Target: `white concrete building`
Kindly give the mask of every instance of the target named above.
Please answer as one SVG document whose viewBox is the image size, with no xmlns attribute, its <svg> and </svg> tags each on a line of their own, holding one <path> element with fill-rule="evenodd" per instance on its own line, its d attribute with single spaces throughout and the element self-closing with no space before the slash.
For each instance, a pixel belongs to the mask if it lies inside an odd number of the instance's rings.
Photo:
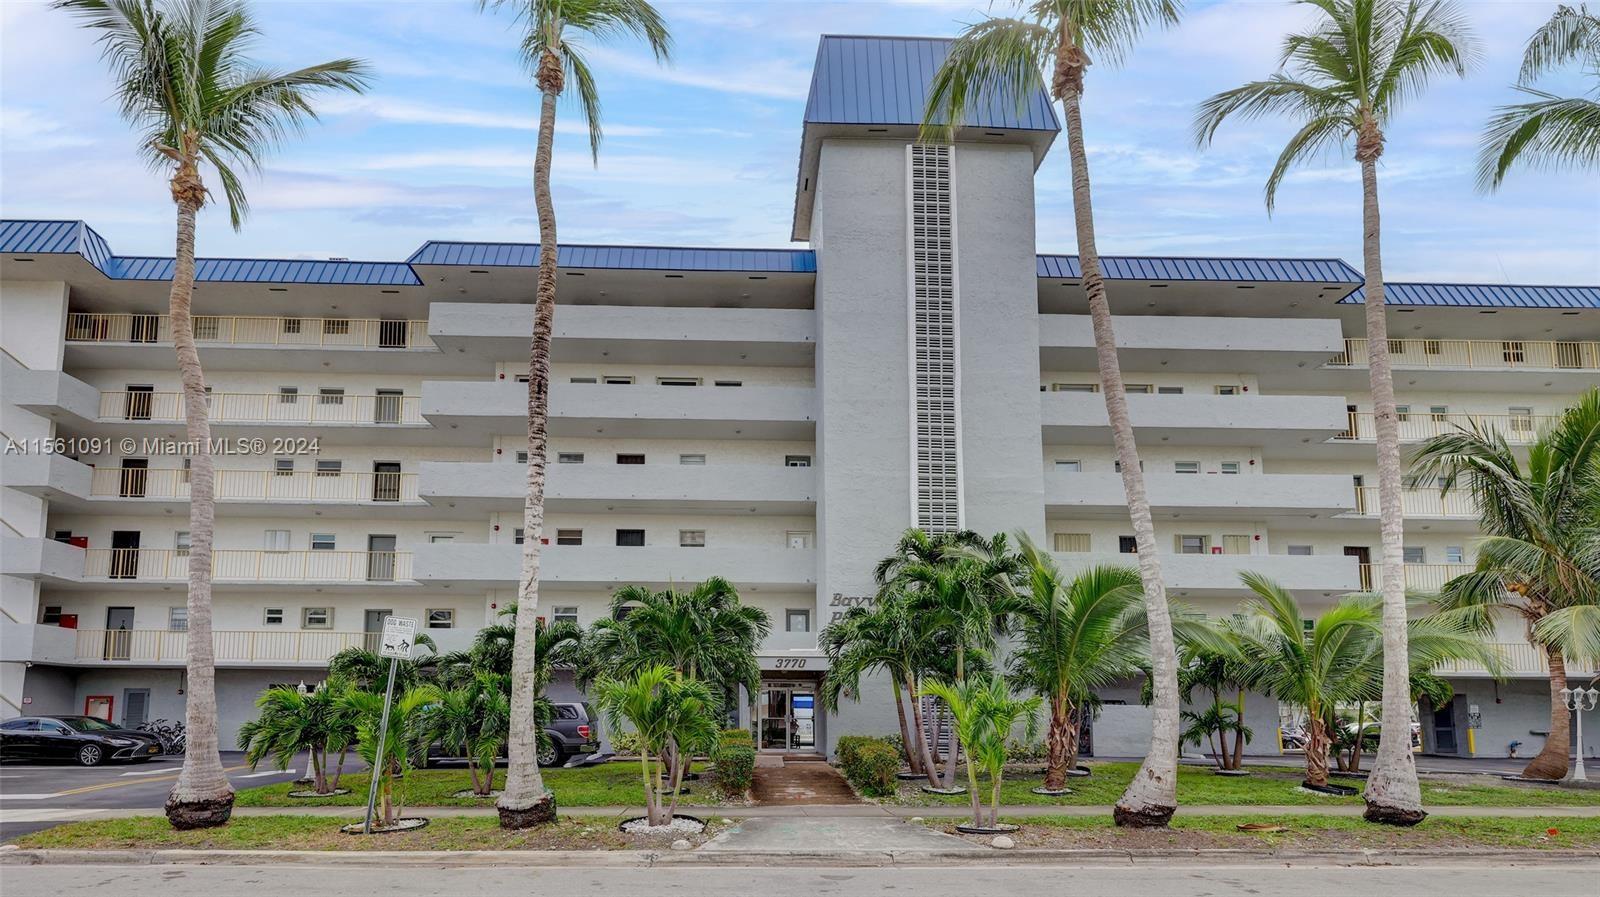
<svg viewBox="0 0 1600 897">
<path fill-rule="evenodd" d="M 906 527 L 1026 530 L 1071 565 L 1119 559 L 1132 539 L 1111 449 L 1075 257 L 1035 252 L 1067 236 L 1035 233 L 1032 179 L 1059 128 L 1042 92 L 1021 111 L 1001 101 L 974 117 L 949 149 L 913 144 L 923 90 L 944 42 L 893 38 L 824 38 L 805 118 L 793 234 L 810 248 L 755 250 L 563 245 L 555 330 L 544 614 L 592 624 L 621 583 L 664 585 L 724 575 L 773 618 L 753 725 L 763 749 L 826 750 L 841 733 L 894 729 L 887 687 L 832 715 L 816 706 L 819 628 L 872 593 L 871 568 Z M 388 613 L 417 617 L 443 650 L 461 647 L 513 597 L 519 564 L 526 365 L 536 245 L 429 242 L 403 262 L 202 259 L 194 305 L 215 434 L 239 448 L 218 458 L 215 648 L 225 747 L 266 684 L 317 680 L 335 651 L 367 642 Z M 88 712 L 128 723 L 183 714 L 187 484 L 183 457 L 161 441 L 182 439 L 179 387 L 165 314 L 171 259 L 120 257 L 83 221 L 7 221 L 0 225 L 0 422 L 4 534 L 0 570 L 0 715 Z M 1212 616 L 1231 613 L 1244 593 L 1237 574 L 1252 569 L 1278 579 L 1315 610 L 1369 581 L 1379 545 L 1359 273 L 1338 259 L 1106 258 L 1121 354 L 1172 596 Z M 1521 440 L 1600 378 L 1600 288 L 1390 284 L 1396 375 L 1409 441 L 1482 418 Z M 1514 677 L 1498 684 L 1470 667 L 1450 671 L 1459 699 L 1422 717 L 1430 751 L 1502 757 L 1511 739 L 1531 756 L 1547 723 L 1547 672 L 1515 621 L 1500 630 Z M 1407 496 L 1408 578 L 1433 586 L 1474 562 L 1475 514 L 1467 499 L 1419 489 Z M 1102 756 L 1141 748 L 1149 722 L 1133 687 L 1109 690 L 1091 742 Z M 1276 708 L 1253 702 L 1254 753 L 1276 753 Z"/>
</svg>

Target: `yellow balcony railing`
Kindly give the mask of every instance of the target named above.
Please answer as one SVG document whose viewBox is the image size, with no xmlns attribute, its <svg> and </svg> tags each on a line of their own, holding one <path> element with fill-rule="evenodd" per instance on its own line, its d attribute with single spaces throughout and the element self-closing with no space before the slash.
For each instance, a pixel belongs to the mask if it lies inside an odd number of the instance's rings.
<svg viewBox="0 0 1600 897">
<path fill-rule="evenodd" d="M 213 552 L 213 579 L 218 581 L 295 583 L 312 582 L 358 583 L 407 581 L 412 579 L 412 553 L 396 551 L 288 550 L 284 551 L 219 549 Z M 180 549 L 118 548 L 86 549 L 84 575 L 85 579 L 114 581 L 129 580 L 180 581 L 188 579 L 189 551 Z"/>
<path fill-rule="evenodd" d="M 377 634 L 360 632 L 337 632 L 325 630 L 214 630 L 213 639 L 216 661 L 220 663 L 277 663 L 322 665 L 340 651 L 353 647 L 375 650 Z M 180 630 L 122 629 L 80 629 L 76 631 L 75 654 L 79 660 L 122 661 L 132 663 L 183 663 L 187 660 L 188 632 Z"/>
<path fill-rule="evenodd" d="M 1407 588 L 1423 591 L 1431 591 L 1438 590 L 1449 580 L 1473 571 L 1475 565 L 1463 563 L 1409 563 L 1404 565 L 1405 584 Z M 1360 564 L 1361 589 L 1366 590 L 1375 590 L 1381 588 L 1382 564 Z"/>
<path fill-rule="evenodd" d="M 1553 424 L 1558 418 L 1553 415 L 1527 414 L 1489 414 L 1419 411 L 1414 408 L 1401 416 L 1398 423 L 1400 440 L 1404 442 L 1418 442 L 1440 435 L 1460 432 L 1474 426 L 1495 429 L 1512 444 L 1525 444 L 1533 442 L 1541 430 Z M 1348 412 L 1347 417 L 1347 428 L 1333 438 L 1344 441 L 1374 441 L 1376 437 L 1376 420 L 1373 412 Z"/>
<path fill-rule="evenodd" d="M 199 316 L 193 318 L 197 345 L 272 346 L 395 349 L 430 348 L 434 345 L 427 336 L 427 321 L 265 316 Z M 66 341 L 74 342 L 171 343 L 172 336 L 169 316 L 162 314 L 107 314 L 74 312 L 68 315 Z"/>
<path fill-rule="evenodd" d="M 212 393 L 208 397 L 209 418 L 214 423 L 346 424 L 405 425 L 425 423 L 420 411 L 420 397 L 388 394 L 362 395 Z M 106 391 L 101 393 L 99 416 L 101 420 L 179 422 L 184 420 L 182 392 Z"/>
<path fill-rule="evenodd" d="M 1401 490 L 1403 515 L 1408 518 L 1417 517 L 1478 518 L 1477 508 L 1470 495 L 1458 489 L 1442 495 L 1438 489 L 1417 488 Z M 1375 486 L 1365 486 L 1356 488 L 1356 501 L 1353 513 L 1357 515 L 1376 517 L 1380 514 L 1379 489 Z"/>
<path fill-rule="evenodd" d="M 1495 370 L 1531 369 L 1542 370 L 1600 371 L 1600 342 L 1585 341 L 1515 340 L 1486 340 L 1404 338 L 1388 340 L 1392 367 L 1411 369 L 1441 368 Z M 1328 367 L 1364 368 L 1369 364 L 1368 339 L 1346 339 L 1344 351 L 1327 362 Z"/>
<path fill-rule="evenodd" d="M 290 471 L 225 469 L 216 471 L 215 497 L 221 501 L 304 502 L 317 503 L 418 502 L 418 476 L 412 473 L 390 472 L 350 472 L 330 473 L 307 470 Z M 99 497 L 188 500 L 190 493 L 190 471 L 177 468 L 95 468 L 91 483 L 91 495 Z"/>
</svg>

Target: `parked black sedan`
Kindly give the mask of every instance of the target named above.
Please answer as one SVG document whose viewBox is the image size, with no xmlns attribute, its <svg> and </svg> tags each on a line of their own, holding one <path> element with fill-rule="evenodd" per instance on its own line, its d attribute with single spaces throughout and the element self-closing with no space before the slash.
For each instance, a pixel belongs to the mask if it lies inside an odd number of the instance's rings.
<svg viewBox="0 0 1600 897">
<path fill-rule="evenodd" d="M 21 717 L 0 723 L 0 759 L 53 760 L 74 760 L 83 766 L 93 766 L 108 761 L 146 761 L 162 755 L 162 748 L 158 739 L 151 734 L 122 728 L 96 717 L 84 716 L 56 716 L 52 717 Z"/>
</svg>

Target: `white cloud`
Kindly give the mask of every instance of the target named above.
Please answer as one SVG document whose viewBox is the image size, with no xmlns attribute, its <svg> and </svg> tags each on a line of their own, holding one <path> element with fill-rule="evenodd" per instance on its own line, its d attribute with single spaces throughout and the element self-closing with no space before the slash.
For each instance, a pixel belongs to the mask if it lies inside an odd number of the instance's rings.
<svg viewBox="0 0 1600 897">
<path fill-rule="evenodd" d="M 635 78 L 724 93 L 751 95 L 775 99 L 796 100 L 805 98 L 809 90 L 811 75 L 809 65 L 802 66 L 791 60 L 771 57 L 758 60 L 747 59 L 727 62 L 713 69 L 681 64 L 670 66 L 657 65 L 649 55 L 636 52 L 618 51 L 605 48 L 591 48 L 587 52 L 592 64 L 603 67 L 607 72 L 625 74 Z"/>
<path fill-rule="evenodd" d="M 387 122 L 533 131 L 538 129 L 538 110 L 530 108 L 527 112 L 502 112 L 418 102 L 383 96 L 330 96 L 318 102 L 318 111 L 329 116 L 365 116 Z M 662 128 L 602 122 L 604 130 L 608 136 L 627 137 L 657 136 L 662 133 Z M 557 119 L 556 132 L 564 134 L 588 134 L 581 121 L 569 116 L 567 120 Z"/>
</svg>

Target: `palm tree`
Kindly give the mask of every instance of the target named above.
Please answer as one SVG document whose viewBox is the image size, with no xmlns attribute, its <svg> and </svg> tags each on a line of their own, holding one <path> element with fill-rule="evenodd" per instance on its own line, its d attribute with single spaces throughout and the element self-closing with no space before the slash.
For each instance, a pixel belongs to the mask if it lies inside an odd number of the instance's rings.
<svg viewBox="0 0 1600 897">
<path fill-rule="evenodd" d="M 253 768 L 264 759 L 271 758 L 279 770 L 285 770 L 299 752 L 307 751 L 314 790 L 317 795 L 331 794 L 338 790 L 345 752 L 355 737 L 355 724 L 343 700 L 350 687 L 348 681 L 338 676 L 332 676 L 314 690 L 283 686 L 268 689 L 257 698 L 259 717 L 241 726 L 237 742 L 245 751 L 245 759 Z M 338 751 L 341 759 L 333 776 L 329 777 L 328 753 Z"/>
<path fill-rule="evenodd" d="M 713 697 L 705 683 L 686 677 L 663 663 L 635 671 L 601 679 L 596 686 L 596 697 L 613 731 L 620 731 L 623 720 L 631 724 L 639 736 L 641 771 L 646 799 L 647 823 L 652 826 L 669 825 L 676 808 L 685 769 L 674 758 L 709 750 L 715 743 L 720 730 L 713 714 Z"/>
<path fill-rule="evenodd" d="M 1076 766 L 1081 725 L 1097 701 L 1094 690 L 1139 673 L 1147 655 L 1147 637 L 1138 571 L 1125 567 L 1095 567 L 1070 576 L 1061 571 L 1052 557 L 1023 534 L 1018 535 L 1025 571 L 1017 600 L 1008 607 L 1008 627 L 1015 639 L 1009 661 L 1009 682 L 1014 689 L 1035 691 L 1048 702 L 1046 774 L 1040 793 L 1064 793 L 1069 771 Z"/>
<path fill-rule="evenodd" d="M 925 690 L 949 705 L 962 744 L 966 745 L 966 767 L 975 827 L 997 827 L 1004 768 L 1012 731 L 1019 722 L 1024 723 L 1024 739 L 1031 742 L 1036 735 L 1038 710 L 1043 700 L 1038 694 L 1025 698 L 1014 698 L 1004 680 L 998 677 L 976 677 L 962 682 L 930 681 Z M 979 792 L 979 770 L 987 776 L 991 790 L 991 805 L 986 819 Z"/>
<path fill-rule="evenodd" d="M 520 576 L 513 672 L 507 784 L 497 806 L 502 827 L 516 830 L 555 820 L 554 797 L 546 790 L 535 758 L 538 750 L 534 714 L 534 644 L 544 512 L 551 346 L 559 249 L 550 181 L 557 102 L 572 77 L 588 132 L 592 157 L 597 161 L 602 133 L 599 98 L 593 74 L 578 42 L 584 36 L 601 42 L 626 34 L 646 41 L 659 62 L 668 59 L 671 40 L 664 21 L 648 0 L 477 0 L 480 10 L 510 9 L 521 29 L 519 53 L 534 75 L 541 99 L 533 182 L 539 229 L 539 256 L 528 386 L 528 452 L 522 569 Z"/>
<path fill-rule="evenodd" d="M 1041 70 L 1050 69 L 1050 92 L 1062 105 L 1066 125 L 1081 279 L 1093 326 L 1099 375 L 1134 532 L 1150 632 L 1155 693 L 1150 746 L 1144 762 L 1113 811 L 1119 825 L 1163 826 L 1176 810 L 1176 780 L 1179 739 L 1176 652 L 1148 498 L 1128 410 L 1107 293 L 1098 253 L 1081 109 L 1086 70 L 1093 54 L 1113 62 L 1124 55 L 1148 26 L 1175 24 L 1181 0 L 1019 0 L 1020 18 L 989 18 L 967 28 L 955 41 L 931 85 L 922 129 L 924 139 L 951 140 L 972 109 L 996 93 L 1021 105 L 1036 88 Z"/>
<path fill-rule="evenodd" d="M 376 691 L 352 690 L 344 695 L 343 702 L 355 721 L 358 753 L 369 765 L 370 774 L 379 777 L 379 827 L 388 828 L 395 826 L 403 809 L 404 795 L 395 791 L 394 783 L 412 768 L 414 759 L 425 745 L 422 741 L 427 732 L 424 721 L 430 709 L 439 704 L 443 695 L 435 685 L 425 684 L 409 688 L 394 698 L 389 709 L 387 735 L 381 735 L 385 695 Z M 383 745 L 381 758 L 378 745 L 381 737 Z"/>
<path fill-rule="evenodd" d="M 440 691 L 438 702 L 424 709 L 419 724 L 419 740 L 425 745 L 437 740 L 466 758 L 472 793 L 478 797 L 488 797 L 492 793 L 496 759 L 507 738 L 509 714 L 509 683 L 506 676 L 479 670 L 467 681 L 458 687 Z"/>
<path fill-rule="evenodd" d="M 1305 756 L 1308 786 L 1327 786 L 1333 726 L 1339 706 L 1381 698 L 1387 682 L 1386 627 L 1382 597 L 1369 594 L 1348 595 L 1315 620 L 1310 631 L 1303 628 L 1302 619 L 1309 619 L 1290 592 L 1263 576 L 1246 572 L 1240 577 L 1255 595 L 1242 606 L 1241 617 L 1226 624 L 1238 642 L 1245 678 L 1280 701 L 1305 708 L 1308 718 L 1308 739 Z M 1436 665 L 1449 660 L 1473 660 L 1498 670 L 1498 657 L 1465 622 L 1444 615 L 1408 620 L 1410 652 L 1406 674 L 1406 694 L 1409 703 L 1414 679 L 1425 677 Z M 1407 740 L 1410 736 L 1410 715 L 1399 723 Z"/>
<path fill-rule="evenodd" d="M 1484 631 L 1492 631 L 1494 613 L 1508 613 L 1523 619 L 1531 641 L 1545 653 L 1550 673 L 1550 726 L 1543 748 L 1522 773 L 1529 778 L 1561 779 L 1567 774 L 1570 717 L 1558 693 L 1565 686 L 1567 657 L 1600 657 L 1593 635 L 1600 612 L 1600 389 L 1590 389 L 1528 448 L 1526 465 L 1498 430 L 1477 425 L 1430 439 L 1419 448 L 1412 471 L 1423 479 L 1438 478 L 1443 493 L 1459 487 L 1471 494 L 1480 512 L 1480 529 L 1488 535 L 1479 543 L 1476 569 L 1443 585 L 1439 605 L 1464 617 Z"/>
<path fill-rule="evenodd" d="M 1515 89 L 1533 98 L 1528 102 L 1497 107 L 1482 136 L 1478 167 L 1478 186 L 1487 192 L 1499 188 L 1511 168 L 1520 165 L 1592 169 L 1600 164 L 1600 19 L 1583 5 L 1574 8 L 1563 4 L 1528 41 Z M 1542 75 L 1571 61 L 1578 61 L 1586 76 L 1595 80 L 1586 97 L 1564 97 L 1531 87 Z"/>
<path fill-rule="evenodd" d="M 316 116 L 311 95 L 322 90 L 364 91 L 368 67 L 355 59 L 341 59 L 287 72 L 267 70 L 244 55 L 260 33 L 244 0 L 55 0 L 53 6 L 77 15 L 94 32 L 114 77 L 121 116 L 139 133 L 139 152 L 153 169 L 170 173 L 169 187 L 177 212 L 175 262 L 169 297 L 169 316 L 182 386 L 187 439 L 202 447 L 210 444 L 205 381 L 195 343 L 191 310 L 195 275 L 195 217 L 210 195 L 202 179 L 202 164 L 214 168 L 226 199 L 236 231 L 248 209 L 241 174 L 257 170 L 262 156 Z M 233 795 L 219 758 L 211 613 L 211 580 L 214 510 L 214 463 L 207 450 L 191 458 L 186 721 L 188 747 L 181 772 L 166 803 L 166 814 L 175 829 L 221 826 L 231 815 Z"/>
<path fill-rule="evenodd" d="M 1183 718 L 1190 723 L 1183 736 L 1185 743 L 1210 744 L 1219 771 L 1241 770 L 1243 747 L 1255 734 L 1245 723 L 1246 690 L 1249 685 L 1228 629 L 1218 626 L 1218 636 L 1229 641 L 1228 650 L 1219 651 L 1212 647 L 1192 644 L 1182 646 L 1183 662 L 1179 672 L 1180 690 L 1184 703 L 1193 704 L 1195 690 L 1210 691 L 1211 700 L 1203 709 L 1183 712 Z M 1224 700 L 1222 693 L 1231 685 L 1236 693 L 1232 701 Z"/>
<path fill-rule="evenodd" d="M 351 646 L 338 652 L 329 659 L 329 674 L 347 679 L 356 688 L 372 691 L 385 690 L 392 660 L 364 647 Z M 417 633 L 413 643 L 420 648 L 428 648 L 430 653 L 415 658 L 400 660 L 395 664 L 396 690 L 402 691 L 425 680 L 429 669 L 435 667 L 438 661 L 447 656 L 437 654 L 437 646 L 433 639 L 424 633 Z"/>
<path fill-rule="evenodd" d="M 1353 144 L 1363 184 L 1363 225 L 1364 297 L 1370 385 L 1374 409 L 1379 492 L 1386 668 L 1380 746 L 1367 791 L 1367 820 L 1412 826 L 1425 817 L 1410 744 L 1405 591 L 1402 559 L 1404 542 L 1398 424 L 1389 354 L 1381 257 L 1377 170 L 1387 128 L 1404 101 L 1422 90 L 1433 75 L 1453 73 L 1463 77 L 1476 50 L 1463 17 L 1449 0 L 1304 0 L 1323 14 L 1310 31 L 1286 37 L 1279 73 L 1215 95 L 1201 104 L 1194 126 L 1197 143 L 1205 146 L 1228 117 L 1257 118 L 1277 114 L 1293 118 L 1300 126 L 1281 153 L 1265 185 L 1267 212 L 1274 208 L 1277 188 L 1290 169 L 1332 149 Z"/>
</svg>

